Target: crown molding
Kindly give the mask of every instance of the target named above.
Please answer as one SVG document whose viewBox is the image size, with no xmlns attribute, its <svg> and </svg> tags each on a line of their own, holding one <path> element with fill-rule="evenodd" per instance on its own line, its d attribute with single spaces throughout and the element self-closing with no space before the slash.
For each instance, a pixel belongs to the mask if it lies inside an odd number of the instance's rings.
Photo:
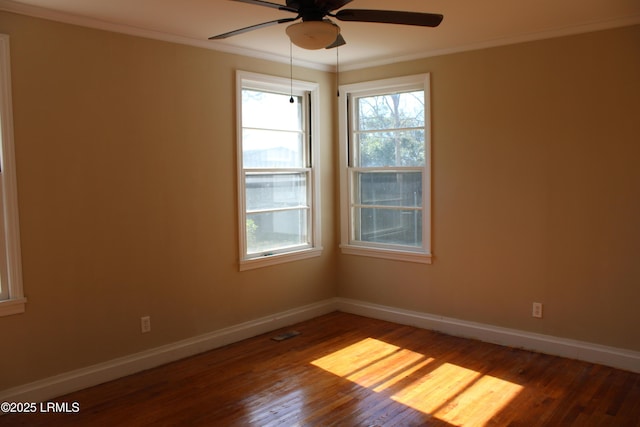
<svg viewBox="0 0 640 427">
<path fill-rule="evenodd" d="M 273 54 L 246 48 L 237 47 L 219 44 L 215 44 L 207 40 L 194 39 L 189 37 L 109 22 L 77 15 L 56 11 L 41 7 L 28 5 L 9 0 L 0 0 L 0 11 L 4 11 L 27 16 L 101 30 L 129 35 L 144 38 L 197 47 L 220 52 L 233 54 L 280 63 L 289 64 L 291 60 L 289 56 Z M 301 67 L 323 71 L 334 71 L 336 67 L 307 61 L 298 60 L 294 58 L 293 64 Z"/>
<path fill-rule="evenodd" d="M 501 38 L 497 38 L 474 43 L 461 45 L 443 49 L 437 49 L 410 55 L 381 58 L 368 61 L 351 64 L 340 64 L 341 71 L 350 71 L 375 67 L 423 59 L 427 58 L 503 46 L 574 35 L 629 26 L 640 24 L 640 15 L 635 15 L 630 17 L 612 20 L 595 21 L 587 24 L 577 25 L 565 27 Z"/>
<path fill-rule="evenodd" d="M 214 45 L 207 40 L 196 39 L 184 36 L 135 27 L 57 11 L 41 7 L 28 5 L 10 0 L 0 0 L 0 10 L 28 16 L 96 29 L 202 48 L 215 51 L 239 55 L 281 63 L 289 64 L 291 59 L 286 55 L 279 55 L 251 49 L 219 44 Z M 451 54 L 484 49 L 553 38 L 640 24 L 640 14 L 634 16 L 610 20 L 603 20 L 582 24 L 507 37 L 493 39 L 441 49 L 436 49 L 409 55 L 381 58 L 371 60 L 340 64 L 340 71 L 351 71 Z M 321 71 L 336 72 L 336 66 L 294 59 L 292 64 L 302 67 Z"/>
</svg>

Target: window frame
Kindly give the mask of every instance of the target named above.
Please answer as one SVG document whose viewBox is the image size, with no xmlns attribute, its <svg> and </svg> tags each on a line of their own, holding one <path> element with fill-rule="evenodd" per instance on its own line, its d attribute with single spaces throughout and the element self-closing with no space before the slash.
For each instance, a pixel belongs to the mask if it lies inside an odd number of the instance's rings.
<svg viewBox="0 0 640 427">
<path fill-rule="evenodd" d="M 322 251 L 320 221 L 320 157 L 318 124 L 319 120 L 319 84 L 315 83 L 237 70 L 236 75 L 236 101 L 237 167 L 239 250 L 239 270 L 243 271 L 313 257 L 320 256 Z M 306 135 L 308 164 L 301 168 L 291 168 L 275 169 L 263 168 L 264 172 L 272 171 L 278 173 L 304 172 L 307 176 L 307 199 L 309 206 L 309 214 L 307 224 L 308 244 L 299 246 L 255 254 L 247 254 L 246 217 L 247 219 L 245 176 L 247 172 L 258 168 L 245 168 L 243 164 L 243 134 L 242 111 L 242 89 L 250 89 L 287 95 L 301 95 L 309 102 L 306 106 L 304 115 Z"/>
<path fill-rule="evenodd" d="M 357 255 L 428 264 L 432 264 L 431 241 L 431 144 L 430 73 L 349 84 L 340 86 L 339 114 L 340 208 L 341 242 L 340 247 L 343 254 Z M 351 175 L 363 169 L 358 166 L 354 166 L 350 157 L 356 150 L 351 146 L 355 130 L 352 126 L 355 115 L 355 103 L 351 102 L 354 97 L 373 96 L 412 91 L 413 90 L 424 90 L 424 145 L 425 161 L 422 167 L 402 167 L 402 169 L 419 169 L 422 173 L 422 246 L 414 248 L 408 246 L 358 241 L 354 239 L 354 220 L 352 214 L 353 187 Z M 401 168 L 387 167 L 380 167 L 379 170 L 396 170 Z"/>
<path fill-rule="evenodd" d="M 0 34 L 0 130 L 1 134 L 0 153 L 0 278 L 3 290 L 0 296 L 0 316 L 6 316 L 25 312 L 26 299 L 23 293 L 18 214 L 17 193 L 14 146 L 10 64 L 9 35 Z"/>
</svg>

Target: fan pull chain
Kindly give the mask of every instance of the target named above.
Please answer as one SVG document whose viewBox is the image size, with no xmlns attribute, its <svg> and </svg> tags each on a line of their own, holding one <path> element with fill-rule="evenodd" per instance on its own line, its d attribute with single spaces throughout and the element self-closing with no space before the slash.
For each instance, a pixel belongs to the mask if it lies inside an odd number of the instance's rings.
<svg viewBox="0 0 640 427">
<path fill-rule="evenodd" d="M 339 84 L 339 76 L 340 78 L 339 69 L 339 47 L 336 47 L 336 81 L 337 97 L 340 97 Z"/>
<path fill-rule="evenodd" d="M 294 103 L 293 92 L 293 69 L 292 50 L 292 42 L 290 41 L 290 90 L 291 96 L 289 101 L 290 103 Z"/>
</svg>

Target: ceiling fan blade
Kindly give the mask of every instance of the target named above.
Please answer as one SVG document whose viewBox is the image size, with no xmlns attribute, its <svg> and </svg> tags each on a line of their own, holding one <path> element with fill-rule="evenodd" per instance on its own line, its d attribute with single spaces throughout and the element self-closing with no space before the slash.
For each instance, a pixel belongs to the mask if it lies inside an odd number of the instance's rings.
<svg viewBox="0 0 640 427">
<path fill-rule="evenodd" d="M 233 1 L 262 6 L 268 7 L 280 10 L 287 11 L 295 13 L 299 13 L 297 9 L 287 6 L 279 4 L 261 0 L 231 0 Z"/>
<path fill-rule="evenodd" d="M 378 10 L 356 9 L 346 9 L 338 11 L 335 15 L 336 19 L 343 21 L 374 22 L 379 23 L 399 24 L 420 26 L 435 27 L 439 25 L 443 19 L 443 15 L 438 14 L 414 12 L 394 11 Z"/>
<path fill-rule="evenodd" d="M 209 40 L 216 40 L 223 39 L 240 34 L 266 27 L 273 25 L 285 23 L 294 21 L 300 18 L 298 17 L 294 18 L 288 18 L 271 21 L 262 23 L 221 34 L 215 36 L 209 37 Z"/>
<path fill-rule="evenodd" d="M 324 49 L 330 49 L 345 45 L 347 43 L 346 42 L 342 35 L 340 34 L 339 33 L 335 41 Z"/>
</svg>

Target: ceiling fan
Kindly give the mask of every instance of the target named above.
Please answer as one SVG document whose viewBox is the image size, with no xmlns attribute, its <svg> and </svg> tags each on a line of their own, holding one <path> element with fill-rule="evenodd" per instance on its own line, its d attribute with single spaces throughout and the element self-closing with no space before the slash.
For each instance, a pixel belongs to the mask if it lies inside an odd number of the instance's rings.
<svg viewBox="0 0 640 427">
<path fill-rule="evenodd" d="M 414 12 L 360 9 L 346 9 L 338 10 L 353 0 L 286 0 L 286 6 L 262 0 L 231 0 L 250 4 L 272 8 L 296 14 L 296 17 L 286 18 L 266 22 L 217 35 L 209 38 L 211 40 L 223 39 L 254 30 L 278 24 L 293 22 L 302 18 L 302 22 L 287 26 L 286 33 L 294 44 L 305 49 L 328 49 L 344 45 L 347 41 L 341 36 L 339 26 L 326 17 L 331 17 L 341 21 L 349 21 L 398 24 L 418 26 L 435 27 L 441 23 L 444 15 L 438 14 Z"/>
</svg>

